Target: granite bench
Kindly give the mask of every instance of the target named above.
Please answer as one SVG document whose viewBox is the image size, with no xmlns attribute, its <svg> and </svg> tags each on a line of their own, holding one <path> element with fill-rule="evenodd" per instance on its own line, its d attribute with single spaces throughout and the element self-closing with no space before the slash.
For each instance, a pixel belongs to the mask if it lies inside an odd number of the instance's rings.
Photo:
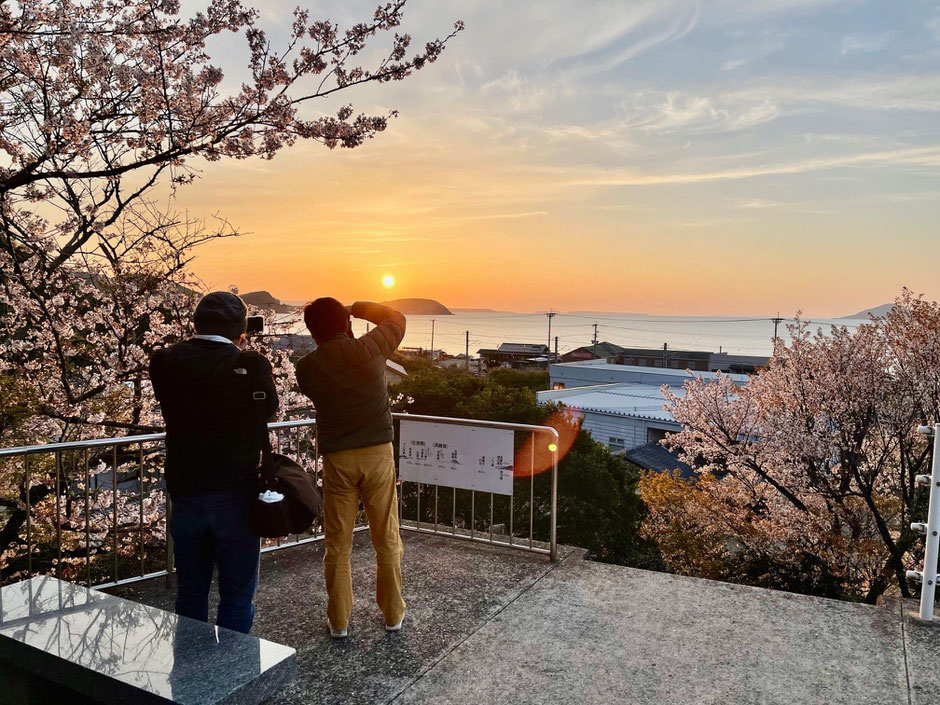
<svg viewBox="0 0 940 705">
<path fill-rule="evenodd" d="M 0 702 L 26 705 L 157 704 L 212 705 L 221 704 L 254 705 L 273 695 L 294 677 L 296 654 L 292 648 L 214 626 L 49 577 L 36 577 L 0 589 Z"/>
</svg>

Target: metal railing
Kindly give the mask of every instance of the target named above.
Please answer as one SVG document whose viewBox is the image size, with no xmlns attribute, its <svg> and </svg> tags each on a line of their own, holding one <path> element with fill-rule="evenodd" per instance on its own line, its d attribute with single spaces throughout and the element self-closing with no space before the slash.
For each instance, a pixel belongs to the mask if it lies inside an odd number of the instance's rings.
<svg viewBox="0 0 940 705">
<path fill-rule="evenodd" d="M 21 499 L 25 507 L 21 531 L 24 535 L 25 556 L 7 555 L 7 560 L 21 563 L 17 572 L 28 577 L 43 572 L 94 587 L 110 587 L 168 575 L 174 571 L 172 543 L 166 520 L 172 508 L 165 491 L 162 463 L 165 452 L 165 433 L 151 434 L 0 449 L 0 476 L 8 480 L 22 471 Z M 439 521 L 436 504 L 433 524 L 422 522 L 421 498 L 431 486 L 419 484 L 413 493 L 401 482 L 399 496 L 402 529 L 442 535 L 547 554 L 554 559 L 557 552 L 556 532 L 558 449 L 552 455 L 547 517 L 536 517 L 534 466 L 529 470 L 528 533 L 516 536 L 514 498 L 508 504 L 508 531 L 498 533 L 493 521 L 496 498 L 491 494 L 488 530 L 481 535 L 476 509 L 476 491 L 452 490 L 452 524 Z M 294 458 L 319 480 L 322 476 L 316 441 L 315 418 L 268 424 L 276 439 L 276 450 Z M 554 445 L 558 432 L 548 427 L 393 413 L 394 419 L 497 428 L 528 433 L 533 437 L 548 436 Z M 309 533 L 266 542 L 261 551 L 271 551 L 322 540 L 320 526 Z M 458 494 L 470 492 L 469 520 L 458 521 Z M 544 541 L 536 541 L 534 533 L 536 519 L 549 521 Z M 414 521 L 404 516 L 414 497 L 416 508 Z M 369 528 L 360 520 L 355 531 Z M 433 486 L 435 499 L 439 496 L 439 486 Z M 515 481 L 520 487 L 525 477 Z"/>
<path fill-rule="evenodd" d="M 558 433 L 553 427 L 524 424 L 406 414 L 399 413 L 392 416 L 398 421 L 406 420 L 504 430 L 529 434 L 529 462 L 526 474 L 519 474 L 520 453 L 516 453 L 512 495 L 501 495 L 434 484 L 406 482 L 414 487 L 415 508 L 413 518 L 409 517 L 405 504 L 410 497 L 404 479 L 399 484 L 400 522 L 403 529 L 422 533 L 444 535 L 465 540 L 523 550 L 547 555 L 554 561 L 557 557 L 557 519 Z M 548 522 L 543 540 L 535 540 L 536 506 L 536 478 L 547 474 L 548 512 L 538 519 Z M 546 437 L 545 448 L 549 451 L 551 459 L 550 467 L 537 468 L 535 462 L 536 438 Z M 516 504 L 528 509 L 527 533 L 518 537 L 516 529 Z M 487 498 L 489 506 L 488 514 L 477 515 L 477 496 L 482 496 L 485 510 Z M 450 524 L 447 523 L 447 506 L 441 507 L 442 501 L 439 489 L 443 487 L 446 491 L 443 503 L 450 506 Z M 497 501 L 500 505 L 501 522 L 496 521 L 496 509 Z M 459 511 L 458 492 L 464 501 L 463 511 Z M 518 500 L 517 490 L 522 490 L 525 494 Z M 466 511 L 467 498 L 469 498 L 469 518 Z M 427 500 L 422 513 L 422 496 Z M 464 516 L 462 522 L 458 520 L 458 512 Z"/>
<path fill-rule="evenodd" d="M 907 571 L 906 575 L 910 579 L 918 581 L 922 584 L 919 615 L 922 621 L 933 621 L 934 604 L 938 571 L 938 557 L 940 557 L 940 424 L 933 426 L 919 426 L 918 432 L 933 438 L 932 469 L 931 475 L 916 475 L 916 483 L 922 485 L 929 485 L 929 501 L 927 522 L 912 522 L 910 528 L 914 531 L 925 535 L 925 552 L 923 571 Z"/>
</svg>

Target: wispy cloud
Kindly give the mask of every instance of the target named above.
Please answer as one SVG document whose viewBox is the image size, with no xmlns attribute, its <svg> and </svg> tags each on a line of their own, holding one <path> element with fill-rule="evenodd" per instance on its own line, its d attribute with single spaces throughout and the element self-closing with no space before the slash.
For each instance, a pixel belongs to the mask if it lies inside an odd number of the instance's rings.
<svg viewBox="0 0 940 705">
<path fill-rule="evenodd" d="M 882 33 L 878 34 L 856 34 L 844 36 L 841 42 L 841 53 L 844 55 L 854 52 L 872 52 L 881 50 L 886 46 L 890 37 L 889 33 Z"/>
<path fill-rule="evenodd" d="M 728 60 L 723 63 L 721 67 L 721 71 L 733 71 L 737 69 L 745 66 L 749 63 L 750 59 L 748 58 L 742 58 L 740 59 Z"/>
<path fill-rule="evenodd" d="M 695 26 L 699 16 L 700 1 L 688 2 L 670 2 L 659 0 L 655 2 L 624 3 L 621 7 L 632 9 L 626 23 L 620 24 L 618 32 L 609 32 L 607 41 L 602 44 L 594 43 L 582 44 L 576 52 L 551 61 L 551 65 L 560 69 L 574 69 L 578 75 L 608 71 L 647 52 L 660 45 L 677 41 L 690 32 Z M 599 26 L 611 28 L 617 27 L 619 23 L 615 22 L 601 22 Z M 612 6 L 608 3 L 604 3 L 607 9 Z"/>
<path fill-rule="evenodd" d="M 717 181 L 750 179 L 761 176 L 804 173 L 814 171 L 846 167 L 862 167 L 888 165 L 902 165 L 940 167 L 940 146 L 935 147 L 917 148 L 808 159 L 791 162 L 696 173 L 646 174 L 627 172 L 599 174 L 570 180 L 572 186 L 640 186 L 670 184 L 687 184 Z"/>
<path fill-rule="evenodd" d="M 528 218 L 548 215 L 548 211 L 541 210 L 537 211 L 533 211 L 514 213 L 489 214 L 485 215 L 471 216 L 465 219 L 467 220 L 488 220 L 511 219 Z"/>
<path fill-rule="evenodd" d="M 928 19 L 925 24 L 925 28 L 936 40 L 940 41 L 940 7 L 935 9 L 933 16 Z"/>
<path fill-rule="evenodd" d="M 753 198 L 738 202 L 735 206 L 736 208 L 749 209 L 755 209 L 778 208 L 787 206 L 788 204 L 783 202 L 764 199 Z"/>
<path fill-rule="evenodd" d="M 715 132 L 726 132 L 744 129 L 773 120 L 780 115 L 781 109 L 768 99 L 737 98 L 733 96 L 722 96 L 712 97 L 692 95 L 684 95 L 679 92 L 671 92 L 660 98 L 644 93 L 635 95 L 631 106 L 626 108 L 628 126 L 652 132 L 665 133 L 681 132 L 688 133 Z"/>
</svg>

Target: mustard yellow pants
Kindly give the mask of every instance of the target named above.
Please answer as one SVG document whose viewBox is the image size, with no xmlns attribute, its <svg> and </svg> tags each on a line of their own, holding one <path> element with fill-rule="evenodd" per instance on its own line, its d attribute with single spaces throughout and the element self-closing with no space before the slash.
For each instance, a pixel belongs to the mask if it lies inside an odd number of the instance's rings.
<svg viewBox="0 0 940 705">
<path fill-rule="evenodd" d="M 377 566 L 376 601 L 389 625 L 399 623 L 406 607 L 402 597 L 401 557 L 403 550 L 399 527 L 393 445 L 387 443 L 378 445 L 324 454 L 323 484 L 325 548 L 324 569 L 328 599 L 328 618 L 333 629 L 344 629 L 348 624 L 353 604 L 350 562 L 354 526 L 361 499 L 369 521 L 371 540 L 375 551 Z"/>
</svg>

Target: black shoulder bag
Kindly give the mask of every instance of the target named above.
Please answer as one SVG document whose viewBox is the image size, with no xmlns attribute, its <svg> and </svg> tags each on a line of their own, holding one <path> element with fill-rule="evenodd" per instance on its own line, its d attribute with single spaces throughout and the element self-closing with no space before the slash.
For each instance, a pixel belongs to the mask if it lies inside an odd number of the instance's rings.
<svg viewBox="0 0 940 705">
<path fill-rule="evenodd" d="M 252 521 L 254 533 L 261 538 L 275 538 L 306 532 L 317 518 L 322 522 L 323 505 L 322 498 L 314 479 L 298 464 L 286 456 L 272 451 L 265 413 L 266 392 L 262 389 L 256 363 L 251 365 L 255 372 L 252 376 L 254 390 L 252 394 L 258 422 L 262 454 L 259 481 L 259 494 L 254 507 Z"/>
</svg>

